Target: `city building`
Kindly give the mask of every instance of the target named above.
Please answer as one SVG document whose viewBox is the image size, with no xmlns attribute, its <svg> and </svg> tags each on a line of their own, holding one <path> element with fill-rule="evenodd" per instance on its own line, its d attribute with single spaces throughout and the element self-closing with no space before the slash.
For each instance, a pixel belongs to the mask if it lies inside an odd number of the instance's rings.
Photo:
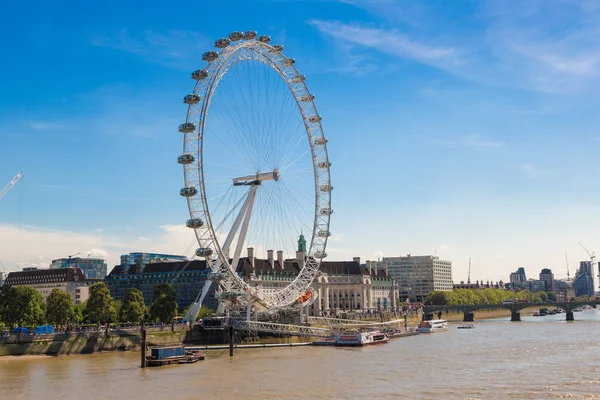
<svg viewBox="0 0 600 400">
<path fill-rule="evenodd" d="M 103 279 L 107 274 L 107 264 L 103 259 L 95 258 L 70 257 L 53 260 L 49 269 L 72 268 L 80 268 L 81 270 L 88 279 Z"/>
<path fill-rule="evenodd" d="M 20 286 L 30 286 L 35 289 L 46 299 L 55 288 L 61 289 L 67 291 L 76 305 L 88 299 L 89 295 L 89 286 L 100 281 L 95 279 L 87 279 L 80 268 L 62 268 L 60 269 L 41 269 L 25 270 L 17 272 L 9 272 L 4 284 L 17 287 Z"/>
<path fill-rule="evenodd" d="M 3 283 L 6 278 L 6 273 L 2 271 L 0 271 L 0 288 L 3 284 Z"/>
<path fill-rule="evenodd" d="M 452 265 L 451 261 L 440 260 L 438 256 L 429 255 L 423 256 L 413 256 L 409 255 L 402 257 L 384 257 L 383 261 L 387 263 L 389 274 L 399 285 L 399 293 L 401 301 L 409 300 L 415 302 L 423 302 L 426 296 L 433 291 L 453 291 L 452 272 Z"/>
<path fill-rule="evenodd" d="M 152 302 L 156 286 L 162 283 L 169 283 L 176 289 L 178 309 L 180 313 L 196 300 L 203 287 L 210 270 L 207 266 L 205 260 L 188 261 L 183 257 L 178 261 L 169 261 L 159 262 L 163 255 L 143 253 L 133 253 L 134 257 L 128 257 L 131 255 L 122 256 L 121 260 L 128 262 L 132 260 L 136 262 L 129 264 L 116 265 L 104 281 L 110 291 L 112 298 L 123 301 L 129 289 L 136 288 L 142 292 L 145 303 L 149 306 Z M 215 296 L 215 284 L 211 288 L 204 301 L 204 305 L 214 310 L 217 306 L 217 300 Z"/>
<path fill-rule="evenodd" d="M 154 263 L 177 262 L 184 262 L 188 259 L 184 256 L 179 255 L 161 254 L 153 253 L 135 252 L 132 253 L 121 255 L 120 260 L 120 265 L 129 267 L 134 265 L 138 267 L 141 271 L 146 265 Z"/>
<path fill-rule="evenodd" d="M 519 267 L 516 272 L 511 273 L 510 276 L 510 283 L 513 284 L 520 284 L 527 281 L 526 275 L 525 271 L 523 267 Z"/>
<path fill-rule="evenodd" d="M 316 293 L 316 299 L 310 306 L 308 310 L 309 315 L 317 316 L 328 315 L 337 315 L 348 312 L 365 313 L 383 311 L 399 311 L 398 285 L 387 273 L 387 263 L 368 261 L 361 266 L 360 258 L 356 257 L 351 261 L 322 261 L 317 276 L 313 282 L 312 287 Z M 254 257 L 254 248 L 248 248 L 248 256 L 240 260 L 237 271 L 249 285 L 267 291 L 271 290 L 275 291 L 289 285 L 296 277 L 300 271 L 306 255 L 301 235 L 295 259 L 283 259 L 283 251 L 278 251 L 275 259 L 273 250 L 267 251 L 267 259 L 258 259 Z"/>
<path fill-rule="evenodd" d="M 552 269 L 545 268 L 540 271 L 539 279 L 544 282 L 544 290 L 549 293 L 554 293 L 554 275 L 551 270 Z"/>
<path fill-rule="evenodd" d="M 576 296 L 574 286 L 574 280 L 555 280 L 554 283 L 555 293 L 557 297 L 557 301 L 568 301 Z"/>
<path fill-rule="evenodd" d="M 546 291 L 546 281 L 542 280 L 529 279 L 527 282 L 528 286 L 526 289 L 533 293 L 535 293 L 539 291 Z"/>
<path fill-rule="evenodd" d="M 317 297 L 307 310 L 311 315 L 331 315 L 351 311 L 362 313 L 398 310 L 398 285 L 387 273 L 387 263 L 367 261 L 365 265 L 360 265 L 360 258 L 355 258 L 351 261 L 322 261 L 319 272 L 312 285 Z M 179 311 L 183 310 L 193 303 L 205 284 L 209 271 L 204 260 L 188 261 L 184 259 L 180 261 L 152 262 L 142 265 L 138 263 L 131 265 L 117 265 L 104 280 L 114 298 L 122 301 L 129 289 L 136 288 L 141 291 L 147 306 L 151 304 L 155 288 L 159 283 L 170 283 L 176 289 Z M 287 286 L 298 276 L 306 257 L 306 242 L 301 234 L 295 259 L 284 259 L 283 251 L 278 251 L 268 250 L 266 259 L 255 257 L 254 248 L 248 248 L 247 256 L 240 258 L 236 271 L 250 286 L 257 287 L 265 291 L 275 291 Z M 214 309 L 218 307 L 217 285 L 213 284 L 202 305 Z"/>
<path fill-rule="evenodd" d="M 591 261 L 581 261 L 580 266 L 576 272 L 574 283 L 574 288 L 576 297 L 584 295 L 593 296 L 595 291 L 594 286 L 593 274 L 593 270 Z"/>
</svg>

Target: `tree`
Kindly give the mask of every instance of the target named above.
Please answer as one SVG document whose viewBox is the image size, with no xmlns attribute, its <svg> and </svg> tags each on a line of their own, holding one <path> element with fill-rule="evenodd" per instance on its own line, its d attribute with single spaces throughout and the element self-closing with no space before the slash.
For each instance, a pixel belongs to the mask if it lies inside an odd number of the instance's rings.
<svg viewBox="0 0 600 400">
<path fill-rule="evenodd" d="M 539 291 L 535 293 L 535 294 L 539 296 L 540 300 L 540 302 L 544 302 L 544 303 L 548 301 L 548 294 L 544 291 Z"/>
<path fill-rule="evenodd" d="M 66 291 L 56 288 L 54 288 L 46 301 L 46 321 L 55 325 L 59 328 L 63 327 L 72 319 L 74 306 L 70 295 Z"/>
<path fill-rule="evenodd" d="M 3 285 L 0 289 L 0 318 L 10 329 L 18 323 L 20 311 L 18 305 L 18 293 L 15 287 L 7 285 Z"/>
<path fill-rule="evenodd" d="M 547 297 L 548 301 L 552 302 L 556 302 L 557 301 L 557 297 L 555 293 L 549 292 L 547 292 Z"/>
<path fill-rule="evenodd" d="M 16 318 L 16 324 L 19 326 L 28 325 L 30 326 L 44 324 L 45 310 L 45 305 L 43 297 L 37 290 L 29 286 L 20 286 L 16 288 L 16 297 L 13 304 Z"/>
<path fill-rule="evenodd" d="M 144 302 L 143 294 L 139 289 L 133 288 L 128 291 L 121 308 L 120 321 L 138 324 L 146 319 L 148 313 L 148 309 Z"/>
<path fill-rule="evenodd" d="M 114 302 L 107 287 L 102 281 L 98 283 L 94 284 L 90 287 L 90 295 L 87 301 L 87 307 L 88 315 L 91 321 L 96 323 L 99 325 L 115 319 L 116 315 L 114 307 Z"/>
<path fill-rule="evenodd" d="M 84 314 L 86 303 L 87 302 L 83 302 L 78 304 L 77 304 L 73 307 L 72 320 L 74 323 L 79 324 L 83 322 L 84 320 Z"/>
<path fill-rule="evenodd" d="M 156 286 L 150 311 L 152 318 L 157 319 L 164 323 L 168 323 L 172 321 L 177 314 L 176 290 L 169 283 L 162 283 Z"/>
</svg>

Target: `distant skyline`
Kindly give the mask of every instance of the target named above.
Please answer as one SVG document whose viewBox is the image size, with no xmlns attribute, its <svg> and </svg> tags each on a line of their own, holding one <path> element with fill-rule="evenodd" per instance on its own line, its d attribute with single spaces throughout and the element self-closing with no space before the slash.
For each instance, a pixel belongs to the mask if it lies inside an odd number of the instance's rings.
<svg viewBox="0 0 600 400">
<path fill-rule="evenodd" d="M 0 189 L 21 170 L 26 176 L 0 201 L 0 260 L 9 272 L 31 265 L 49 265 L 51 260 L 78 253 L 106 258 L 111 270 L 122 254 L 139 251 L 183 254 L 195 238 L 183 224 L 188 217 L 185 201 L 177 194 L 182 184 L 181 168 L 175 161 L 183 146 L 177 127 L 187 112 L 180 99 L 194 87 L 189 72 L 202 67 L 201 54 L 231 31 L 254 29 L 284 45 L 316 98 L 332 162 L 333 204 L 332 235 L 327 250 L 330 260 L 375 259 L 385 256 L 436 254 L 453 262 L 453 281 L 467 280 L 468 260 L 472 258 L 471 279 L 504 280 L 521 265 L 529 275 L 550 267 L 557 278 L 566 277 L 566 251 L 572 277 L 581 260 L 590 259 L 577 242 L 600 252 L 599 155 L 600 1 L 441 1 L 387 0 L 203 2 L 197 9 L 148 1 L 141 7 L 108 0 L 100 4 L 36 1 L 6 6 L 0 18 L 0 43 L 7 62 L 0 63 Z"/>
</svg>

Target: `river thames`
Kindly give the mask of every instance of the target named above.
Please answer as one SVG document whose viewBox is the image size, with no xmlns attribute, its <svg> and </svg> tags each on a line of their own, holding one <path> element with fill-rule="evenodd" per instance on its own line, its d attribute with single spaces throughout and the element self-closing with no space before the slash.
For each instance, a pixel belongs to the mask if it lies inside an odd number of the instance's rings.
<svg viewBox="0 0 600 400">
<path fill-rule="evenodd" d="M 452 323 L 448 332 L 395 339 L 384 345 L 361 348 L 306 347 L 238 350 L 232 359 L 227 352 L 210 352 L 206 360 L 196 364 L 143 369 L 139 368 L 139 352 L 126 352 L 41 358 L 0 359 L 0 391 L 4 400 L 49 398 L 65 400 L 126 399 L 162 400 L 167 399 L 359 399 L 367 398 L 384 399 L 580 399 L 600 398 L 600 310 L 586 310 L 575 314 L 576 321 L 567 323 L 564 314 L 541 317 L 524 316 L 521 323 L 512 323 L 507 319 L 475 321 L 475 329 L 460 330 Z"/>
</svg>

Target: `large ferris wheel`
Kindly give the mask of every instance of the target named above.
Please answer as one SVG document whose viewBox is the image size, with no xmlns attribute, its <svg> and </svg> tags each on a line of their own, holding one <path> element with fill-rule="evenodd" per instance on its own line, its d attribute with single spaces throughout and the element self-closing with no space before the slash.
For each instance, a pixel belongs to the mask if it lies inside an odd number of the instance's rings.
<svg viewBox="0 0 600 400">
<path fill-rule="evenodd" d="M 271 310 L 314 301 L 316 294 L 310 286 L 319 269 L 330 233 L 331 198 L 330 165 L 321 120 L 303 76 L 295 69 L 295 59 L 283 56 L 283 46 L 270 44 L 270 36 L 258 36 L 255 31 L 235 32 L 215 42 L 217 50 L 204 53 L 202 59 L 207 62 L 206 67 L 191 74 L 197 82 L 192 93 L 184 96 L 184 103 L 188 105 L 187 118 L 178 128 L 184 135 L 183 154 L 178 157 L 178 163 L 183 165 L 185 185 L 179 193 L 187 199 L 190 218 L 185 224 L 194 231 L 199 246 L 195 255 L 205 258 L 212 271 L 210 278 L 185 319 L 193 322 L 212 281 L 219 285 L 221 300 L 244 304 L 251 308 Z M 256 255 L 267 259 L 271 268 L 276 269 L 273 254 L 277 250 L 278 268 L 282 269 L 284 260 L 295 259 L 298 271 L 286 286 L 267 288 L 249 284 L 237 272 L 246 246 L 249 259 Z M 302 233 L 308 236 L 308 246 L 304 249 L 297 239 Z"/>
</svg>

